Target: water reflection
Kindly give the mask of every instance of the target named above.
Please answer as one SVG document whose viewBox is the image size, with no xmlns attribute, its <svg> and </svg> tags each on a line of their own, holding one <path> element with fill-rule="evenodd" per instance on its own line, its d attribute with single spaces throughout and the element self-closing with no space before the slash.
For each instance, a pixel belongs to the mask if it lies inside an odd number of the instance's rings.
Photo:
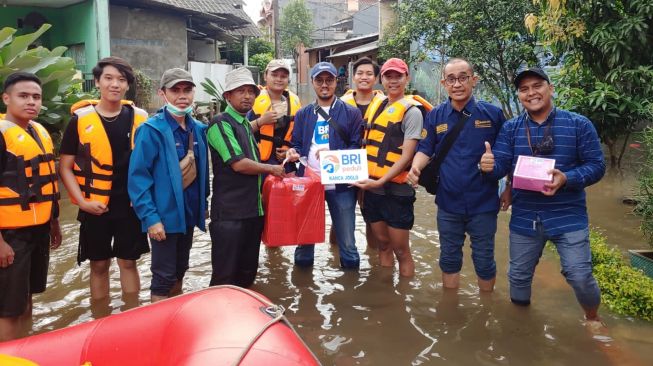
<svg viewBox="0 0 653 366">
<path fill-rule="evenodd" d="M 546 252 L 537 269 L 533 287 L 533 304 L 528 308 L 515 307 L 509 301 L 507 285 L 507 214 L 500 214 L 496 253 L 498 271 L 496 291 L 491 294 L 479 294 L 467 245 L 459 291 L 445 291 L 440 284 L 439 255 L 433 198 L 421 192 L 416 203 L 416 219 L 411 241 L 417 273 L 413 279 L 400 279 L 396 270 L 379 267 L 375 251 L 366 251 L 364 243 L 364 223 L 359 215 L 356 222 L 356 238 L 361 256 L 360 272 L 340 270 L 336 248 L 328 244 L 317 244 L 314 269 L 302 269 L 293 267 L 293 247 L 261 248 L 260 270 L 254 289 L 287 309 L 286 314 L 309 346 L 325 365 L 620 365 L 650 365 L 653 342 L 653 327 L 651 323 L 615 316 L 603 309 L 602 314 L 609 327 L 607 334 L 595 334 L 583 325 L 582 314 L 571 290 L 563 279 L 555 253 Z M 66 202 L 62 205 L 62 225 L 64 245 L 52 253 L 48 290 L 35 298 L 33 331 L 38 333 L 84 322 L 149 302 L 149 254 L 138 261 L 143 289 L 139 296 L 125 297 L 120 292 L 118 267 L 113 265 L 111 270 L 112 296 L 106 302 L 90 304 L 88 285 L 89 264 L 76 265 L 77 235 L 74 207 Z M 620 203 L 633 177 L 609 176 L 588 192 L 591 223 L 605 229 L 610 242 L 626 248 L 643 246 L 643 240 L 637 229 L 637 218 L 630 215 L 631 208 Z M 209 235 L 196 231 L 184 288 L 187 292 L 207 287 L 211 273 Z"/>
</svg>

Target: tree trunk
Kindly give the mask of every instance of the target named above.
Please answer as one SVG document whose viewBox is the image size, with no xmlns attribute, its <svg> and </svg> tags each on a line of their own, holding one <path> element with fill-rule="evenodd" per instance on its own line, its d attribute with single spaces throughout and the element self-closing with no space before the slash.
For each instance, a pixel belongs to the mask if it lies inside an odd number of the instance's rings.
<svg viewBox="0 0 653 366">
<path fill-rule="evenodd" d="M 616 142 L 611 139 L 606 139 L 605 144 L 607 145 L 609 154 L 610 162 L 610 167 L 613 168 L 617 167 L 617 159 L 615 151 L 615 143 Z"/>
<path fill-rule="evenodd" d="M 617 167 L 620 168 L 621 168 L 621 163 L 623 156 L 625 152 L 626 147 L 628 143 L 631 132 L 628 132 L 625 136 L 624 138 L 623 145 L 622 145 L 620 153 L 617 160 Z"/>
</svg>

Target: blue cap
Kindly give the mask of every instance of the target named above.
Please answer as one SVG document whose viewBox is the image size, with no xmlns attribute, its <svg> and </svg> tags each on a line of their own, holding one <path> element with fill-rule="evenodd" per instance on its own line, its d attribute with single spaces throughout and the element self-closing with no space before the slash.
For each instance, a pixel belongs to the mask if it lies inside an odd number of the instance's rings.
<svg viewBox="0 0 653 366">
<path fill-rule="evenodd" d="M 320 62 L 313 66 L 311 70 L 310 75 L 311 75 L 311 79 L 313 79 L 319 74 L 323 72 L 327 72 L 331 74 L 331 75 L 335 77 L 337 76 L 337 72 L 336 68 L 332 63 L 328 62 Z"/>
</svg>

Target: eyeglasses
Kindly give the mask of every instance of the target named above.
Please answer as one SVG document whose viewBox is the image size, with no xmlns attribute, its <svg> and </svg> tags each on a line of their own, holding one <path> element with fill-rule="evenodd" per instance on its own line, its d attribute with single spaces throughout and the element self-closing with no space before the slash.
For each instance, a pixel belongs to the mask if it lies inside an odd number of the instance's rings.
<svg viewBox="0 0 653 366">
<path fill-rule="evenodd" d="M 467 83 L 465 82 L 469 81 L 472 76 L 468 75 L 463 75 L 456 78 L 457 77 L 448 77 L 445 79 L 445 83 L 447 86 L 451 86 L 455 85 L 456 81 L 460 82 L 462 84 Z"/>
<path fill-rule="evenodd" d="M 330 85 L 334 83 L 335 82 L 335 78 L 328 78 L 324 79 L 314 79 L 313 82 L 318 85 L 320 86 L 323 85 Z"/>
</svg>

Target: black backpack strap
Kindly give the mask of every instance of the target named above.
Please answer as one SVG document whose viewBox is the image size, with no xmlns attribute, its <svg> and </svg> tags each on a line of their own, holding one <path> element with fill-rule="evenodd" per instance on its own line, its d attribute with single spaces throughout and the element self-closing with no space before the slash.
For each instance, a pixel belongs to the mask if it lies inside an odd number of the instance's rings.
<svg viewBox="0 0 653 366">
<path fill-rule="evenodd" d="M 462 114 L 454 126 L 451 132 L 447 135 L 442 143 L 442 146 L 437 153 L 435 157 L 434 166 L 436 172 L 438 171 L 443 161 L 459 135 L 467 120 L 471 117 L 471 113 L 463 109 Z"/>
<path fill-rule="evenodd" d="M 350 144 L 350 140 L 343 129 L 335 122 L 332 119 L 319 105 L 315 104 L 315 110 L 329 125 L 330 130 L 333 128 L 348 147 Z"/>
</svg>

